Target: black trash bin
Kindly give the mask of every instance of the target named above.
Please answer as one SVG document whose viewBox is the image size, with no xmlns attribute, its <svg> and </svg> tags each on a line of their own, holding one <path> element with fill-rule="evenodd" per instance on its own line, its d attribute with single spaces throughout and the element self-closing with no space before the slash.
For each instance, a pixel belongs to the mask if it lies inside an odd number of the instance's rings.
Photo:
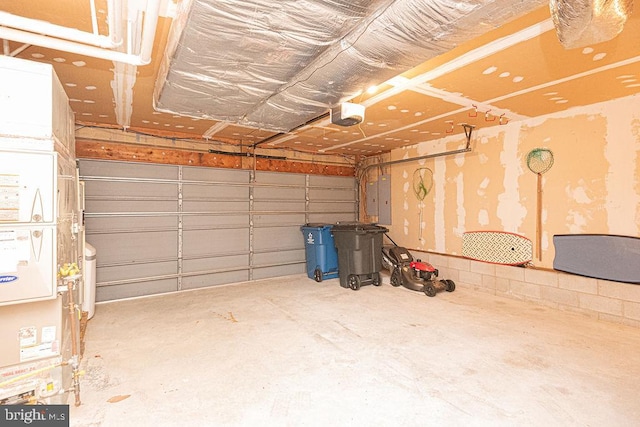
<svg viewBox="0 0 640 427">
<path fill-rule="evenodd" d="M 375 224 L 357 223 L 350 223 L 342 224 L 338 223 L 331 228 L 338 256 L 338 267 L 340 283 L 342 287 L 358 290 L 363 285 L 371 284 L 378 286 L 382 283 L 380 273 L 382 261 L 382 247 L 383 235 L 389 229 Z"/>
</svg>

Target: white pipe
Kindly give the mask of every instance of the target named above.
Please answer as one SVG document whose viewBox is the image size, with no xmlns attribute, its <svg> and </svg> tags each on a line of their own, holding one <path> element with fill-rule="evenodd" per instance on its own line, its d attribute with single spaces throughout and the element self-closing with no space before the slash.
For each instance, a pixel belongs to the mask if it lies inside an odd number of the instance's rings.
<svg viewBox="0 0 640 427">
<path fill-rule="evenodd" d="M 107 7 L 108 7 L 109 25 L 109 36 L 112 42 L 113 43 L 119 46 L 123 44 L 123 36 L 122 27 L 123 23 L 122 6 L 122 0 L 108 0 Z"/>
<path fill-rule="evenodd" d="M 10 54 L 11 57 L 15 57 L 16 56 L 20 53 L 32 45 L 28 44 L 24 43 L 26 44 L 23 44 L 19 47 L 13 50 Z"/>
<path fill-rule="evenodd" d="M 97 15 L 95 3 L 95 0 L 90 0 L 91 19 L 92 23 L 92 30 L 94 35 L 99 35 L 99 30 L 97 20 Z"/>
<path fill-rule="evenodd" d="M 144 25 L 142 39 L 140 45 L 139 55 L 134 55 L 116 51 L 110 50 L 62 39 L 15 29 L 0 26 L 0 39 L 6 39 L 71 53 L 139 66 L 151 63 L 151 55 L 153 47 L 160 8 L 160 0 L 148 0 L 144 20 Z M 0 12 L 1 16 L 5 12 Z"/>
<path fill-rule="evenodd" d="M 48 36 L 36 34 L 4 27 L 0 27 L 0 38 L 4 38 L 15 41 L 66 52 L 118 62 L 121 62 L 133 65 L 147 65 L 150 61 L 145 62 L 138 56 L 112 50 L 104 49 L 97 47 L 65 40 L 53 38 Z"/>
<path fill-rule="evenodd" d="M 143 62 L 149 63 L 151 59 L 151 55 L 153 46 L 160 8 L 160 0 L 148 0 L 144 18 L 142 36 L 140 44 L 139 56 Z"/>
<path fill-rule="evenodd" d="M 44 21 L 27 18 L 0 11 L 0 26 L 13 28 L 39 34 L 91 45 L 107 48 L 118 47 L 114 45 L 108 37 L 82 31 L 77 29 L 60 26 Z"/>
<path fill-rule="evenodd" d="M 127 20 L 127 45 L 126 52 L 129 54 L 133 54 L 133 46 L 132 48 L 133 40 L 133 36 L 132 38 L 133 32 L 133 27 L 132 22 L 131 20 Z"/>
</svg>

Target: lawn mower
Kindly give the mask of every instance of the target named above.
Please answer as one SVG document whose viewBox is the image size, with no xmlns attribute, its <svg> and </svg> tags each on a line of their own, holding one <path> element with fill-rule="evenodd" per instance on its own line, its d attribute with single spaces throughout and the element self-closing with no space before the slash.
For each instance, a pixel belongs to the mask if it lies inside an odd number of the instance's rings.
<svg viewBox="0 0 640 427">
<path fill-rule="evenodd" d="M 391 272 L 391 285 L 395 287 L 402 286 L 412 290 L 424 292 L 428 297 L 434 297 L 438 291 L 445 290 L 452 293 L 455 289 L 455 283 L 451 280 L 444 280 L 438 279 L 438 270 L 430 264 L 419 259 L 414 260 L 410 252 L 406 248 L 398 246 L 388 235 L 386 236 L 394 245 L 383 245 L 382 250 L 382 265 Z"/>
</svg>

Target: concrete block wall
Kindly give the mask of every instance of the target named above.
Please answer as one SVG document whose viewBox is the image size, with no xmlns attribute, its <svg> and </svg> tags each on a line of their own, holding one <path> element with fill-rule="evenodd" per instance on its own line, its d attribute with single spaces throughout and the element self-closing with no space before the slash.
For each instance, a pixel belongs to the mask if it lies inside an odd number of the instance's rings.
<svg viewBox="0 0 640 427">
<path fill-rule="evenodd" d="M 590 317 L 640 328 L 640 285 L 636 285 L 582 277 L 561 272 L 511 266 L 489 264 L 458 257 L 412 251 L 414 257 L 426 260 L 440 270 L 439 278 L 455 280 L 457 290 L 468 289 L 505 297 L 523 300 L 557 309 L 579 313 Z"/>
</svg>

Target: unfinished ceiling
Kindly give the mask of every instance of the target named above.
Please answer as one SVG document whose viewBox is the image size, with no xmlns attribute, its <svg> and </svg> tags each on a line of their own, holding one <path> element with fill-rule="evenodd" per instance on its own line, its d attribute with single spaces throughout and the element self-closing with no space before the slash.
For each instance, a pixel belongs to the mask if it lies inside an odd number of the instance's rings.
<svg viewBox="0 0 640 427">
<path fill-rule="evenodd" d="M 218 0 L 169 1 L 99 0 L 1 0 L 0 5 L 0 32 L 4 54 L 52 64 L 67 92 L 79 125 L 111 127 L 160 136 L 217 141 L 246 147 L 281 148 L 329 154 L 371 155 L 401 147 L 464 132 L 463 123 L 483 128 L 639 93 L 640 89 L 640 16 L 632 14 L 626 21 L 607 19 L 591 24 L 573 12 L 562 32 L 556 30 L 547 1 L 357 1 L 240 1 Z M 366 105 L 364 122 L 346 128 L 331 123 L 328 110 L 346 100 Z M 91 33 L 95 40 L 61 43 L 57 35 L 31 36 L 45 25 L 42 21 Z M 580 45 L 579 40 L 594 40 L 570 30 L 588 28 L 595 32 L 615 26 L 606 42 Z M 123 10 L 115 25 L 114 8 Z M 630 14 L 630 1 L 617 1 L 623 5 Z M 38 21 L 16 21 L 18 16 Z"/>
</svg>

